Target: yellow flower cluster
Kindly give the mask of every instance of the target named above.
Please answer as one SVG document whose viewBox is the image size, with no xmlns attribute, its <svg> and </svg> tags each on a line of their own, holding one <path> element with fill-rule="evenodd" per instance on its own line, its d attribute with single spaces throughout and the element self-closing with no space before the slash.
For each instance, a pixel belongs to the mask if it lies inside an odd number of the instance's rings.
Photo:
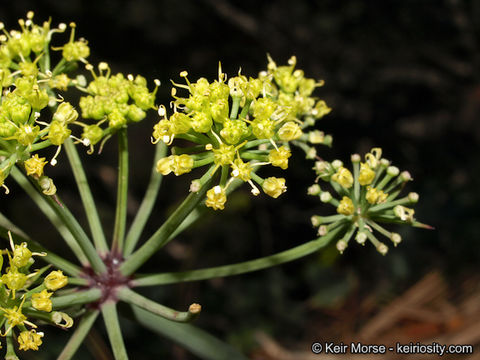
<svg viewBox="0 0 480 360">
<path fill-rule="evenodd" d="M 337 231 L 341 234 L 341 238 L 337 243 L 337 248 L 341 253 L 347 248 L 349 240 L 356 234 L 355 238 L 358 243 L 363 244 L 368 240 L 383 254 L 387 253 L 388 247 L 374 236 L 374 230 L 389 238 L 395 246 L 401 242 L 401 236 L 397 233 L 386 230 L 379 223 L 395 223 L 408 224 L 419 227 L 429 228 L 429 226 L 418 222 L 414 219 L 414 209 L 404 206 L 414 204 L 418 201 L 418 193 L 409 193 L 406 197 L 398 198 L 400 193 L 406 182 L 412 180 L 408 172 L 400 172 L 395 166 L 391 166 L 389 160 L 382 158 L 382 149 L 374 148 L 364 156 L 364 163 L 358 154 L 352 155 L 353 173 L 338 159 L 332 162 L 320 161 L 316 163 L 314 168 L 318 176 L 317 180 L 327 181 L 342 200 L 337 199 L 328 191 L 323 191 L 320 185 L 316 184 L 310 187 L 308 193 L 319 197 L 321 201 L 335 206 L 337 214 L 329 216 L 312 216 L 312 223 L 318 230 L 319 235 L 323 236 L 332 231 Z"/>
<path fill-rule="evenodd" d="M 4 256 L 8 258 L 9 263 L 0 278 L 0 323 L 4 328 L 4 332 L 0 331 L 0 336 L 6 336 L 17 327 L 20 331 L 17 337 L 20 350 L 37 350 L 42 343 L 43 332 L 36 332 L 37 326 L 27 318 L 31 316 L 37 318 L 36 313 L 42 312 L 51 314 L 51 322 L 57 326 L 70 327 L 73 323 L 67 314 L 61 313 L 60 317 L 70 320 L 65 324 L 61 324 L 53 318 L 60 316 L 56 312 L 52 312 L 52 302 L 51 298 L 54 292 L 68 284 L 68 278 L 60 271 L 52 271 L 42 279 L 42 275 L 48 267 L 38 270 L 31 271 L 30 269 L 34 262 L 33 256 L 43 256 L 47 254 L 31 252 L 26 243 L 15 244 L 9 231 L 11 249 L 4 249 L 0 258 L 0 268 L 2 267 Z M 28 330 L 25 325 L 30 326 Z"/>
<path fill-rule="evenodd" d="M 160 119 L 153 129 L 152 142 L 162 141 L 171 146 L 175 139 L 182 139 L 194 144 L 188 147 L 172 146 L 172 155 L 159 160 L 157 164 L 157 171 L 165 175 L 172 172 L 178 176 L 199 167 L 210 166 L 204 177 L 192 183 L 191 190 L 198 191 L 205 182 L 221 170 L 220 183 L 208 190 L 206 205 L 216 210 L 224 208 L 227 188 L 234 179 L 239 179 L 250 184 L 253 195 L 259 195 L 258 184 L 267 195 L 276 198 L 286 191 L 285 179 L 273 177 L 264 179 L 256 174 L 260 166 L 269 165 L 287 170 L 292 145 L 297 145 L 306 152 L 308 158 L 316 158 L 315 148 L 311 145 L 320 144 L 331 145 L 332 138 L 317 130 L 305 133 L 305 129 L 332 110 L 324 102 L 312 96 L 314 89 L 324 83 L 305 77 L 303 71 L 296 68 L 296 58 L 292 56 L 287 66 L 277 66 L 270 57 L 266 72 L 262 71 L 256 78 L 243 76 L 240 72 L 235 76 L 228 79 L 219 65 L 218 80 L 210 82 L 205 78 L 200 78 L 194 83 L 190 82 L 186 71 L 181 72 L 180 76 L 185 79 L 185 85 L 172 82 L 173 114 L 168 118 L 165 106 L 159 108 Z M 188 91 L 187 97 L 177 96 L 178 89 L 184 89 Z"/>
</svg>

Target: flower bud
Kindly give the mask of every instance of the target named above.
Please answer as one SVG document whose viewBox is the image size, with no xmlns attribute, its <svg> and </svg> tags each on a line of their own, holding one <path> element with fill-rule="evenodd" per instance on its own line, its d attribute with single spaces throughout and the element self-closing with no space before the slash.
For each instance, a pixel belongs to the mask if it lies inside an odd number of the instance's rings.
<svg viewBox="0 0 480 360">
<path fill-rule="evenodd" d="M 336 243 L 336 247 L 340 254 L 343 254 L 344 250 L 346 249 L 348 245 L 346 241 L 342 239 Z"/>
<path fill-rule="evenodd" d="M 327 191 L 320 193 L 320 200 L 324 203 L 330 202 L 332 199 L 332 195 Z"/>
<path fill-rule="evenodd" d="M 395 233 L 391 233 L 391 241 L 393 242 L 394 246 L 397 246 L 402 240 L 401 236 L 399 235 L 401 234 Z"/>
<path fill-rule="evenodd" d="M 321 187 L 317 184 L 313 184 L 308 188 L 307 193 L 309 195 L 316 196 L 320 194 L 321 192 Z"/>
<path fill-rule="evenodd" d="M 398 175 L 399 173 L 400 172 L 398 168 L 394 166 L 389 166 L 387 169 L 387 174 L 392 177 L 394 177 Z"/>
<path fill-rule="evenodd" d="M 383 255 L 386 255 L 388 252 L 388 248 L 385 244 L 381 243 L 378 243 L 380 244 L 376 247 L 378 252 Z"/>
<path fill-rule="evenodd" d="M 367 235 L 366 233 L 362 231 L 358 231 L 356 235 L 355 239 L 359 244 L 364 245 L 367 239 Z"/>
</svg>

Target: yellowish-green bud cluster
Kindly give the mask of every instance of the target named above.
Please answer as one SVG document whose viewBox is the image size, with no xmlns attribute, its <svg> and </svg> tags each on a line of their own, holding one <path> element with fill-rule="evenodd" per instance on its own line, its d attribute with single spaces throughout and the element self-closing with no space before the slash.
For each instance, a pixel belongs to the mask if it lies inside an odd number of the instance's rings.
<svg viewBox="0 0 480 360">
<path fill-rule="evenodd" d="M 338 250 L 342 253 L 348 246 L 349 241 L 353 236 L 357 242 L 363 245 L 367 239 L 374 245 L 378 252 L 384 255 L 388 252 L 388 247 L 376 238 L 374 231 L 386 236 L 395 246 L 401 242 L 401 236 L 397 233 L 388 231 L 379 223 L 394 223 L 407 224 L 424 228 L 430 228 L 429 226 L 416 221 L 414 217 L 414 209 L 404 205 L 412 206 L 417 202 L 419 197 L 417 193 L 410 193 L 406 196 L 399 198 L 400 193 L 406 182 L 411 180 L 411 175 L 407 172 L 400 173 L 399 169 L 390 165 L 390 161 L 381 157 L 383 151 L 379 148 L 374 148 L 364 156 L 365 161 L 357 154 L 353 154 L 351 158 L 353 170 L 348 170 L 340 160 L 336 160 L 330 163 L 323 161 L 317 162 L 314 168 L 319 179 L 329 183 L 338 195 L 339 199 L 334 198 L 330 192 L 321 190 L 318 184 L 311 186 L 308 193 L 313 196 L 318 196 L 322 202 L 331 204 L 336 207 L 336 214 L 329 216 L 312 216 L 312 223 L 318 230 L 320 237 L 331 231 L 337 231 L 341 239 L 336 244 Z"/>
</svg>

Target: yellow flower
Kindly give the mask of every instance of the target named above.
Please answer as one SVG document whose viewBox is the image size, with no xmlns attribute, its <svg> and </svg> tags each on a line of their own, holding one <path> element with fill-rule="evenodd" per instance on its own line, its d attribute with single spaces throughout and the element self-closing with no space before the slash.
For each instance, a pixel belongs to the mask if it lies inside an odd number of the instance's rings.
<svg viewBox="0 0 480 360">
<path fill-rule="evenodd" d="M 33 329 L 29 331 L 27 330 L 21 332 L 18 337 L 19 349 L 24 351 L 31 350 L 38 350 L 38 348 L 42 343 L 41 337 L 42 338 L 44 334 L 41 332 L 38 333 Z"/>
<path fill-rule="evenodd" d="M 173 156 L 169 156 L 169 157 L 162 158 L 158 160 L 156 166 L 156 170 L 157 172 L 162 174 L 163 175 L 167 175 L 171 173 L 172 171 L 173 160 Z"/>
<path fill-rule="evenodd" d="M 342 166 L 337 170 L 337 172 L 336 173 L 332 175 L 331 179 L 336 182 L 340 184 L 343 187 L 347 189 L 351 187 L 352 186 L 354 181 L 352 173 L 346 168 Z"/>
<path fill-rule="evenodd" d="M 50 274 L 45 277 L 44 281 L 45 287 L 49 290 L 55 291 L 67 285 L 68 283 L 68 277 L 64 275 L 62 271 L 61 270 L 58 270 L 50 272 Z"/>
<path fill-rule="evenodd" d="M 302 131 L 299 125 L 293 121 L 289 121 L 284 124 L 278 131 L 278 135 L 281 140 L 286 141 L 290 141 L 295 140 L 301 137 L 302 133 Z"/>
<path fill-rule="evenodd" d="M 285 170 L 286 169 L 288 168 L 288 159 L 291 155 L 291 153 L 289 149 L 283 146 L 282 146 L 277 149 L 273 149 L 269 152 L 268 159 L 271 163 L 274 166 L 279 167 Z"/>
<path fill-rule="evenodd" d="M 38 154 L 36 154 L 24 162 L 25 169 L 27 173 L 27 175 L 34 175 L 35 177 L 39 177 L 43 175 L 43 169 L 47 162 L 44 157 L 40 158 L 39 158 Z"/>
<path fill-rule="evenodd" d="M 41 311 L 50 312 L 52 309 L 52 302 L 49 298 L 53 295 L 45 289 L 38 293 L 34 293 L 31 298 L 32 306 L 36 309 Z"/>
<path fill-rule="evenodd" d="M 232 165 L 232 170 L 233 168 L 232 175 L 233 177 L 237 177 L 246 182 L 250 180 L 251 178 L 251 172 L 253 168 L 252 167 L 249 162 L 245 163 L 240 159 L 236 159 Z"/>
<path fill-rule="evenodd" d="M 24 242 L 19 245 L 15 245 L 14 247 L 12 263 L 18 268 L 25 266 L 29 261 L 31 259 L 32 255 L 31 251 L 27 248 L 27 243 Z"/>
<path fill-rule="evenodd" d="M 270 196 L 274 198 L 277 198 L 287 190 L 287 188 L 285 184 L 285 180 L 286 179 L 282 178 L 268 177 L 270 178 L 265 179 L 262 185 L 262 188 L 265 193 Z"/>
<path fill-rule="evenodd" d="M 370 168 L 375 169 L 378 165 L 381 158 L 382 153 L 382 149 L 380 148 L 372 148 L 370 152 L 365 155 L 366 162 L 367 162 Z"/>
<path fill-rule="evenodd" d="M 345 196 L 344 196 L 340 202 L 337 208 L 337 212 L 340 214 L 347 215 L 351 215 L 353 214 L 355 209 L 352 201 L 349 197 Z"/>
<path fill-rule="evenodd" d="M 376 204 L 385 202 L 388 196 L 388 194 L 384 193 L 382 190 L 372 189 L 369 191 L 367 187 L 367 192 L 366 197 L 367 201 L 371 204 Z"/>
<path fill-rule="evenodd" d="M 375 177 L 375 172 L 371 169 L 367 163 L 361 163 L 359 177 L 358 182 L 359 180 L 360 185 L 370 185 L 373 181 Z"/>
<path fill-rule="evenodd" d="M 178 156 L 174 156 L 173 159 L 171 167 L 175 175 L 178 176 L 191 171 L 193 167 L 194 163 L 194 161 L 192 157 L 186 154 L 183 154 Z"/>
<path fill-rule="evenodd" d="M 225 189 L 218 185 L 207 191 L 207 195 L 206 193 L 207 198 L 205 203 L 207 207 L 211 207 L 215 210 L 222 210 L 224 209 L 224 205 L 227 199 L 226 196 Z"/>
<path fill-rule="evenodd" d="M 2 275 L 1 278 L 2 283 L 6 285 L 9 289 L 14 291 L 15 295 L 15 291 L 21 289 L 25 284 L 28 276 L 18 271 L 17 266 L 16 268 L 13 264 L 9 269 L 7 273 Z"/>
<path fill-rule="evenodd" d="M 27 317 L 23 314 L 21 309 L 25 298 L 24 299 L 19 307 L 15 306 L 12 308 L 0 308 L 4 313 L 3 316 L 7 319 L 9 326 L 9 328 L 3 336 L 5 336 L 11 328 L 19 325 L 23 325 L 24 323 L 27 319 Z"/>
</svg>

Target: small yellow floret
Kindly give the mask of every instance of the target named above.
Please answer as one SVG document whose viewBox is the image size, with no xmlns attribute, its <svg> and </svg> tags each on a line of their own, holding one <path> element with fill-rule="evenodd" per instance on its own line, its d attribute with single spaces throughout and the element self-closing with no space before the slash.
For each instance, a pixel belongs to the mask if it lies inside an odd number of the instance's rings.
<svg viewBox="0 0 480 360">
<path fill-rule="evenodd" d="M 375 172 L 371 169 L 367 163 L 361 163 L 359 176 L 358 180 L 361 186 L 369 185 L 372 183 L 375 177 Z"/>
<path fill-rule="evenodd" d="M 26 330 L 21 332 L 18 337 L 19 349 L 24 351 L 31 350 L 38 350 L 38 348 L 42 343 L 41 337 L 42 338 L 43 337 L 43 333 L 39 332 L 38 334 L 34 329 L 30 330 Z"/>
<path fill-rule="evenodd" d="M 211 207 L 215 210 L 222 210 L 224 209 L 224 205 L 227 199 L 225 189 L 218 185 L 212 188 L 213 189 L 208 190 L 206 196 L 207 198 L 205 203 L 207 207 Z"/>
<path fill-rule="evenodd" d="M 347 215 L 351 215 L 353 214 L 355 209 L 352 201 L 349 197 L 345 196 L 344 196 L 340 202 L 337 208 L 337 212 L 340 214 Z"/>
<path fill-rule="evenodd" d="M 174 156 L 172 161 L 171 168 L 176 176 L 178 176 L 189 172 L 193 169 L 194 161 L 192 157 L 186 154 L 183 154 L 178 156 Z"/>
<path fill-rule="evenodd" d="M 246 182 L 250 180 L 251 178 L 251 173 L 253 169 L 250 163 L 249 162 L 245 163 L 240 159 L 236 159 L 232 165 L 232 170 L 233 168 L 232 175 L 233 177 L 237 177 Z"/>
<path fill-rule="evenodd" d="M 388 196 L 389 195 L 385 193 L 381 190 L 378 190 L 369 186 L 368 185 L 367 190 L 365 197 L 367 201 L 371 204 L 376 204 L 380 203 L 385 202 Z"/>
<path fill-rule="evenodd" d="M 301 137 L 302 133 L 302 131 L 299 125 L 293 121 L 289 121 L 284 124 L 278 131 L 278 135 L 281 140 L 286 141 L 290 141 L 295 140 Z"/>
<path fill-rule="evenodd" d="M 332 175 L 331 179 L 336 182 L 340 184 L 343 187 L 347 189 L 351 187 L 353 185 L 353 181 L 354 181 L 352 173 L 347 169 L 345 167 L 341 166 L 337 171 L 336 173 Z"/>
<path fill-rule="evenodd" d="M 27 248 L 27 243 L 24 242 L 19 245 L 14 246 L 12 263 L 18 268 L 22 267 L 28 264 L 29 260 L 31 259 L 32 255 L 31 251 Z"/>
<path fill-rule="evenodd" d="M 68 277 L 64 275 L 62 271 L 61 270 L 58 270 L 50 272 L 50 274 L 45 277 L 44 282 L 45 285 L 48 290 L 55 291 L 67 285 L 68 283 Z"/>
<path fill-rule="evenodd" d="M 289 149 L 283 146 L 282 146 L 277 149 L 273 149 L 269 152 L 268 159 L 272 164 L 274 166 L 279 167 L 285 170 L 286 169 L 288 168 L 288 159 L 291 155 L 291 153 Z"/>
<path fill-rule="evenodd" d="M 173 160 L 173 156 L 169 156 L 169 157 L 162 158 L 158 160 L 156 166 L 156 170 L 157 172 L 162 174 L 163 175 L 167 175 L 171 173 L 172 171 Z"/>
<path fill-rule="evenodd" d="M 39 158 L 38 154 L 36 154 L 24 162 L 24 164 L 27 175 L 32 175 L 38 177 L 42 176 L 43 174 L 43 169 L 47 162 L 44 157 L 40 158 Z"/>
<path fill-rule="evenodd" d="M 50 312 L 52 309 L 52 302 L 50 299 L 53 293 L 49 292 L 45 289 L 38 293 L 34 293 L 31 298 L 32 306 L 36 309 L 41 311 Z"/>
<path fill-rule="evenodd" d="M 270 177 L 266 179 L 265 179 L 262 185 L 262 188 L 265 193 L 270 196 L 274 198 L 277 198 L 287 190 L 287 188 L 285 184 L 285 179 L 283 178 Z"/>
</svg>

